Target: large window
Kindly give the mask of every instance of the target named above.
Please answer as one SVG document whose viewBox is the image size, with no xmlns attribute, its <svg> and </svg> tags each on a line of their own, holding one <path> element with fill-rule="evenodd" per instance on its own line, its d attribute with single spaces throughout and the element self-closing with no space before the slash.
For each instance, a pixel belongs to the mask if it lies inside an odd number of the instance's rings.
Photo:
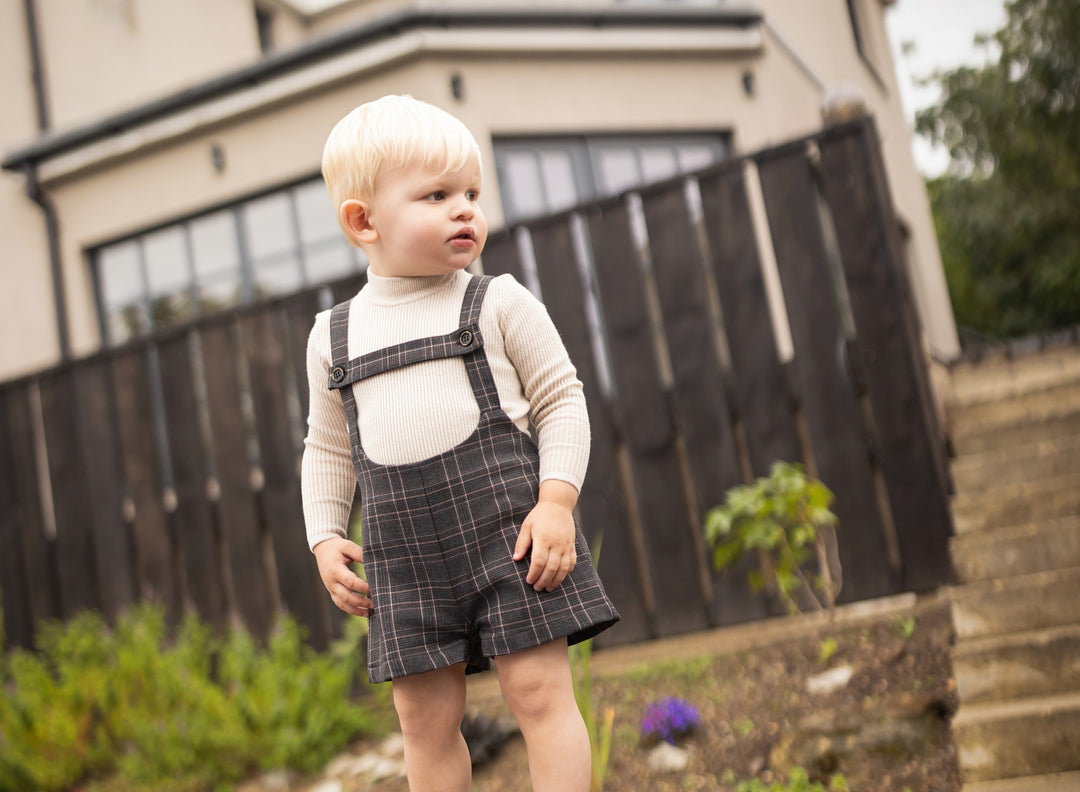
<svg viewBox="0 0 1080 792">
<path fill-rule="evenodd" d="M 94 249 L 90 254 L 97 288 L 98 309 L 104 339 L 111 345 L 210 312 L 323 283 L 359 271 L 366 264 L 362 252 L 349 246 L 337 225 L 322 179 L 316 178 Z"/>
<path fill-rule="evenodd" d="M 495 157 L 507 224 L 561 210 L 592 199 L 612 195 L 631 188 L 702 168 L 728 156 L 730 152 L 730 138 L 726 133 L 709 134 L 659 135 L 616 135 L 521 138 L 501 138 L 494 141 Z"/>
</svg>

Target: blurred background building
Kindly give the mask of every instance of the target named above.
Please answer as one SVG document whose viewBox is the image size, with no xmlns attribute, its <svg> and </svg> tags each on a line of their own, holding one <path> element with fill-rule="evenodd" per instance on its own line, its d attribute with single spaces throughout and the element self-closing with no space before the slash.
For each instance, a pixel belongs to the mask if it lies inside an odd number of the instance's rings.
<svg viewBox="0 0 1080 792">
<path fill-rule="evenodd" d="M 0 379 L 10 378 L 220 309 L 332 280 L 362 269 L 364 261 L 341 237 L 319 173 L 322 146 L 332 125 L 352 107 L 388 93 L 409 93 L 460 116 L 480 142 L 487 180 L 482 202 L 493 229 L 810 133 L 826 122 L 869 111 L 877 121 L 913 289 L 929 350 L 940 360 L 953 358 L 959 348 L 923 181 L 916 169 L 883 19 L 891 0 L 760 0 L 756 2 L 605 0 L 568 4 L 514 0 L 472 0 L 471 4 L 386 0 L 25 0 L 0 4 L 0 89 L 6 111 L 0 119 L 4 171 L 0 180 Z"/>
</svg>

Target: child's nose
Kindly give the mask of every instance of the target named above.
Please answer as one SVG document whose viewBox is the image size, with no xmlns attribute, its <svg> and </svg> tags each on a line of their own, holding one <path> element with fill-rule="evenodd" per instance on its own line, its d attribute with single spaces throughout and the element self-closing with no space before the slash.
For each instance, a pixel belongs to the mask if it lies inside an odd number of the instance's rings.
<svg viewBox="0 0 1080 792">
<path fill-rule="evenodd" d="M 472 202 L 463 196 L 455 198 L 453 209 L 454 217 L 459 218 L 471 218 L 475 212 Z"/>
</svg>

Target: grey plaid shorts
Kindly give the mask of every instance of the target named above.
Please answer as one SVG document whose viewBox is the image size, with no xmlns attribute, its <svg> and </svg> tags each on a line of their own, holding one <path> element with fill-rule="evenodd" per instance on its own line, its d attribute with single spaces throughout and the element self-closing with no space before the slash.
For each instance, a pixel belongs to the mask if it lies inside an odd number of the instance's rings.
<svg viewBox="0 0 1080 792">
<path fill-rule="evenodd" d="M 360 486 L 365 570 L 375 608 L 369 621 L 368 674 L 373 683 L 465 663 L 467 673 L 488 669 L 491 657 L 508 654 L 566 637 L 571 644 L 589 639 L 619 620 L 618 614 L 603 589 L 580 530 L 576 538 L 577 566 L 554 592 L 536 592 L 525 580 L 530 559 L 516 562 L 511 558 L 521 525 L 538 500 L 539 462 L 536 444 L 502 411 L 479 331 L 479 314 L 490 277 L 473 276 L 463 300 L 459 327 L 449 334 L 407 342 L 350 359 L 347 350 L 349 302 L 334 307 L 331 317 L 332 364 L 329 387 L 340 391 L 348 421 L 354 465 Z M 463 359 L 481 415 L 475 432 L 455 448 L 419 463 L 381 466 L 365 456 L 359 437 L 352 383 L 406 365 L 457 355 Z"/>
</svg>

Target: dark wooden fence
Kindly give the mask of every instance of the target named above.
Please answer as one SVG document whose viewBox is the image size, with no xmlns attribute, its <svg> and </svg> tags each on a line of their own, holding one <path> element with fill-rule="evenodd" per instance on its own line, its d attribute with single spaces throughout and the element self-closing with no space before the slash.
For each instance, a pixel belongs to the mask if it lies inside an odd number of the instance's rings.
<svg viewBox="0 0 1080 792">
<path fill-rule="evenodd" d="M 951 531 L 942 443 L 931 402 L 920 338 L 903 268 L 899 237 L 873 124 L 865 119 L 641 191 L 505 231 L 490 238 L 482 263 L 488 273 L 511 272 L 539 287 L 585 384 L 593 431 L 593 453 L 578 512 L 588 537 L 604 536 L 599 570 L 624 620 L 605 640 L 627 642 L 764 617 L 770 606 L 747 590 L 742 577 L 712 573 L 702 531 L 703 514 L 733 486 L 766 473 L 774 460 L 801 461 L 835 491 L 844 602 L 937 586 L 950 578 L 947 544 Z M 355 291 L 363 279 L 353 280 L 197 322 L 189 327 L 0 386 L 0 584 L 8 643 L 32 645 L 36 621 L 97 607 L 112 618 L 137 599 L 159 599 L 173 620 L 189 609 L 218 626 L 238 622 L 264 636 L 282 608 L 300 619 L 319 647 L 340 631 L 340 618 L 321 589 L 304 537 L 297 476 L 307 398 L 303 350 L 314 313 Z M 764 205 L 794 356 L 779 356 L 755 226 L 755 193 Z"/>
</svg>

